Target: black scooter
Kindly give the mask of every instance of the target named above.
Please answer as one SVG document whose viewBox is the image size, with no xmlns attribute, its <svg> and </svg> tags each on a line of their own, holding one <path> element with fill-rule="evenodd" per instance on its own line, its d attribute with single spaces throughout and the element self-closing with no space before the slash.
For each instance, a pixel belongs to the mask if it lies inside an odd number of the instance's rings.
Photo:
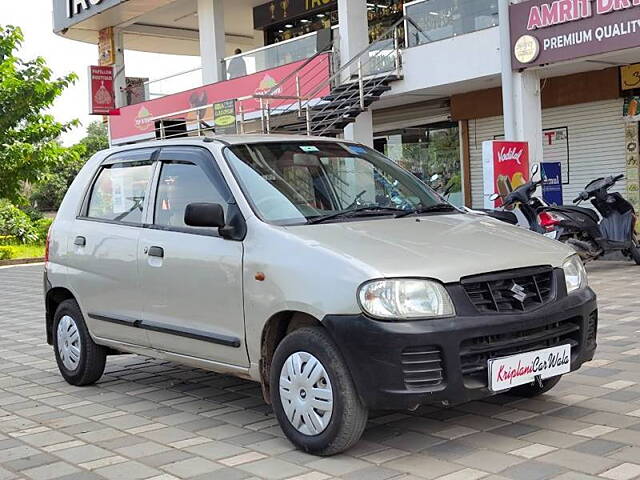
<svg viewBox="0 0 640 480">
<path fill-rule="evenodd" d="M 595 260 L 608 252 L 620 251 L 640 266 L 640 244 L 635 228 L 637 218 L 633 206 L 618 193 L 611 193 L 607 191 L 625 176 L 619 175 L 596 179 L 589 183 L 577 198 L 573 200 L 574 206 L 545 207 L 538 215 L 538 221 L 547 232 L 556 231 L 559 240 L 573 247 L 584 261 Z M 581 202 L 590 200 L 597 211 L 587 208 L 578 206 Z"/>
<path fill-rule="evenodd" d="M 521 185 L 506 195 L 502 196 L 497 193 L 493 194 L 490 198 L 493 202 L 501 197 L 503 201 L 502 209 L 481 209 L 477 211 L 504 222 L 525 227 L 537 233 L 540 233 L 555 238 L 556 232 L 549 232 L 539 224 L 538 213 L 544 206 L 540 199 L 534 196 L 537 189 L 543 182 L 543 180 L 531 181 Z M 520 211 L 525 220 L 525 224 L 522 223 L 514 211 L 517 207 Z M 538 172 L 539 168 L 537 164 L 532 167 L 531 177 L 535 176 Z"/>
</svg>

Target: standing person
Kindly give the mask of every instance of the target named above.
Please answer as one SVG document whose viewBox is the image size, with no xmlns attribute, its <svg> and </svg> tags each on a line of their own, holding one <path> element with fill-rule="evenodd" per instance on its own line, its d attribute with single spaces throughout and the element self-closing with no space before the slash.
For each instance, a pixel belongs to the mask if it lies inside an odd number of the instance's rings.
<svg viewBox="0 0 640 480">
<path fill-rule="evenodd" d="M 246 65 L 244 59 L 244 58 L 236 56 L 230 60 L 227 69 L 228 79 L 236 78 L 247 75 Z M 242 50 L 238 48 L 234 51 L 234 55 L 240 55 L 242 52 Z"/>
</svg>

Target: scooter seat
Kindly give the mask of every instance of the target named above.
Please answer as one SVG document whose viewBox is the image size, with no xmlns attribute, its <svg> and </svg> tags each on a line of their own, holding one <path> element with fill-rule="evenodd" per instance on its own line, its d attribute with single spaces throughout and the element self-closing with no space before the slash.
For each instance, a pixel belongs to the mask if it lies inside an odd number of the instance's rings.
<svg viewBox="0 0 640 480">
<path fill-rule="evenodd" d="M 550 208 L 547 210 L 552 211 L 556 210 L 560 213 L 564 212 L 568 214 L 575 213 L 587 216 L 594 222 L 597 223 L 601 220 L 600 219 L 596 211 L 588 208 L 570 205 L 565 205 L 558 207 L 554 208 Z"/>
<path fill-rule="evenodd" d="M 497 210 L 485 209 L 478 209 L 478 211 L 484 212 L 489 216 L 498 220 L 514 225 L 518 225 L 518 218 L 513 212 Z"/>
</svg>

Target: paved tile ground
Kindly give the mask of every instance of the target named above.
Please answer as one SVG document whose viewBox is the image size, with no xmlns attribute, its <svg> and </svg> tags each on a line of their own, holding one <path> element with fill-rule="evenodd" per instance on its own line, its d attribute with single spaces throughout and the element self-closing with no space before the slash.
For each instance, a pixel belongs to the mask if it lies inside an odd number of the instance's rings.
<svg viewBox="0 0 640 480">
<path fill-rule="evenodd" d="M 551 393 L 533 401 L 502 396 L 449 409 L 427 407 L 415 412 L 378 412 L 373 415 L 362 441 L 347 454 L 321 459 L 294 450 L 281 433 L 256 384 L 195 369 L 131 355 L 109 358 L 105 377 L 94 387 L 78 388 L 67 385 L 58 374 L 51 347 L 45 344 L 41 290 L 41 266 L 15 267 L 0 270 L 0 479 L 124 479 L 241 479 L 245 478 L 321 480 L 331 478 L 377 480 L 422 478 L 448 480 L 501 479 L 546 479 L 573 480 L 599 478 L 618 480 L 640 479 L 640 268 L 627 263 L 607 262 L 591 266 L 591 284 L 599 295 L 601 312 L 600 345 L 596 359 L 580 371 L 565 378 Z"/>
</svg>

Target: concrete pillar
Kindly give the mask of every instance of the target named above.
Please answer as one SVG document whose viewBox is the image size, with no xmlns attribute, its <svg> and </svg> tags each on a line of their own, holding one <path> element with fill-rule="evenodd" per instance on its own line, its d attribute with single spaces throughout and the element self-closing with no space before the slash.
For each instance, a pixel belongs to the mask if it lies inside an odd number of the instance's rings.
<svg viewBox="0 0 640 480">
<path fill-rule="evenodd" d="M 118 108 L 126 106 L 127 97 L 125 89 L 126 87 L 126 77 L 123 33 L 122 30 L 114 29 L 115 64 L 114 65 L 115 79 L 114 86 L 116 107 Z"/>
<path fill-rule="evenodd" d="M 529 142 L 530 164 L 538 163 L 543 161 L 543 148 L 542 115 L 541 99 L 540 78 L 538 72 L 534 71 L 525 71 L 521 73 L 513 73 L 513 98 L 514 116 L 513 114 L 515 140 Z"/>
<path fill-rule="evenodd" d="M 339 34 L 339 42 L 341 65 L 345 64 L 365 49 L 369 43 L 368 31 L 367 4 L 366 0 L 338 0 Z M 357 117 L 356 122 L 346 127 L 344 135 L 346 139 L 357 141 L 369 146 L 373 147 L 373 132 L 372 115 L 370 110 L 362 113 Z M 357 62 L 345 74 L 343 80 L 347 80 L 350 75 L 357 73 Z"/>
<path fill-rule="evenodd" d="M 198 0 L 197 6 L 198 12 L 200 51 L 202 66 L 202 78 L 203 84 L 215 83 L 226 79 L 222 61 L 225 55 L 225 37 L 223 0 Z"/>
<path fill-rule="evenodd" d="M 543 162 L 542 112 L 541 101 L 540 78 L 538 72 L 529 70 L 518 72 L 512 71 L 509 11 L 510 0 L 499 0 L 500 43 L 504 130 L 506 140 L 527 141 L 529 145 L 531 163 Z M 514 0 L 510 3 L 519 3 L 519 0 Z"/>
</svg>

